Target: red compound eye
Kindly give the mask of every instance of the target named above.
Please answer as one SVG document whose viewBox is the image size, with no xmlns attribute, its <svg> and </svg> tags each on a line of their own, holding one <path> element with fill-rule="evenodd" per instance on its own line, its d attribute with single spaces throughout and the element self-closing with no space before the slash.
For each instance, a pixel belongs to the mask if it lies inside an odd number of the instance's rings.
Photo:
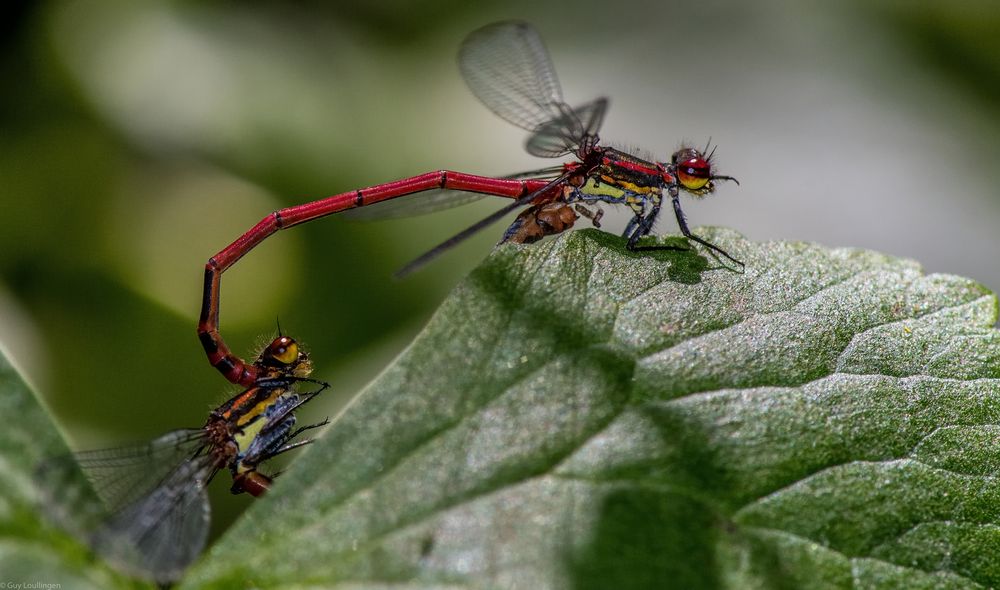
<svg viewBox="0 0 1000 590">
<path fill-rule="evenodd" d="M 696 191 L 705 187 L 711 179 L 711 165 L 706 159 L 700 156 L 685 159 L 676 163 L 676 172 L 678 179 L 684 188 L 689 190 Z"/>
</svg>

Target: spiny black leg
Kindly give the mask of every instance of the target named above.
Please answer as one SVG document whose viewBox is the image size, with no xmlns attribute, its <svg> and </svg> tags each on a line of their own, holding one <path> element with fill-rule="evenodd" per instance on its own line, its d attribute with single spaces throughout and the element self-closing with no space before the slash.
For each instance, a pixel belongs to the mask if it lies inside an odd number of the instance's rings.
<svg viewBox="0 0 1000 590">
<path fill-rule="evenodd" d="M 329 383 L 324 381 L 311 378 L 303 377 L 291 377 L 290 379 L 296 382 L 303 382 L 315 384 L 320 386 L 319 390 L 314 393 L 318 393 L 330 387 Z"/>
<path fill-rule="evenodd" d="M 259 462 L 264 462 L 284 453 L 315 442 L 315 439 L 307 439 L 286 445 L 280 448 L 273 453 L 261 458 Z"/>
<path fill-rule="evenodd" d="M 299 394 L 297 401 L 283 410 L 280 414 L 273 416 L 269 419 L 269 423 L 276 424 L 285 419 L 300 407 L 330 387 L 328 383 L 323 383 L 322 387 L 315 391 Z"/>
<path fill-rule="evenodd" d="M 604 214 L 604 210 L 597 206 L 596 207 L 596 212 L 592 211 L 586 207 L 578 203 L 574 205 L 575 211 L 580 214 L 589 219 L 595 228 L 600 228 L 601 226 L 600 221 Z"/>
<path fill-rule="evenodd" d="M 322 422 L 304 426 L 297 429 L 293 431 L 287 436 L 286 440 L 290 440 L 294 438 L 303 432 L 313 429 L 328 425 L 330 422 L 329 418 L 325 418 Z M 301 441 L 304 442 L 312 442 L 310 441 Z"/>
<path fill-rule="evenodd" d="M 635 214 L 632 219 L 630 219 L 623 233 L 623 236 L 628 238 L 626 246 L 628 250 L 633 250 L 636 243 L 640 236 L 639 231 L 639 224 L 642 217 L 640 214 Z"/>
<path fill-rule="evenodd" d="M 281 377 L 265 378 L 259 379 L 256 384 L 263 387 L 287 387 L 294 383 L 303 382 L 310 383 L 321 386 L 320 391 L 329 387 L 329 383 L 319 380 L 305 377 L 289 376 L 279 376 Z"/>
<path fill-rule="evenodd" d="M 693 234 L 689 229 L 682 211 L 678 195 L 674 194 L 672 197 L 673 206 L 678 225 L 682 233 L 685 237 L 694 241 L 720 254 L 741 267 L 741 269 L 745 269 L 745 264 L 741 261 L 733 257 L 724 250 L 705 240 Z"/>
<path fill-rule="evenodd" d="M 330 388 L 330 384 L 320 381 L 314 383 L 321 386 L 318 390 L 307 392 L 301 394 L 303 400 L 300 404 L 310 400 L 320 394 L 327 389 Z"/>
<path fill-rule="evenodd" d="M 687 251 L 690 249 L 684 246 L 670 245 L 640 246 L 637 245 L 640 238 L 650 233 L 657 214 L 660 209 L 656 208 L 651 213 L 644 217 L 637 214 L 630 222 L 625 235 L 629 237 L 625 247 L 631 251 L 660 251 L 664 250 L 677 251 Z M 633 228 L 630 234 L 627 230 Z"/>
<path fill-rule="evenodd" d="M 256 463 L 261 463 L 270 459 L 276 456 L 303 446 L 313 443 L 315 439 L 308 439 L 286 445 L 260 458 Z M 329 417 L 322 422 L 301 427 L 293 431 L 282 439 L 286 442 L 301 434 L 302 432 L 329 424 Z"/>
<path fill-rule="evenodd" d="M 279 426 L 300 407 L 324 391 L 329 387 L 329 383 L 320 382 L 322 384 L 321 388 L 315 391 L 299 394 L 295 400 L 290 404 L 282 406 L 280 412 L 274 415 L 268 417 L 267 422 L 262 429 L 263 433 Z M 291 437 L 285 437 L 286 440 Z"/>
</svg>

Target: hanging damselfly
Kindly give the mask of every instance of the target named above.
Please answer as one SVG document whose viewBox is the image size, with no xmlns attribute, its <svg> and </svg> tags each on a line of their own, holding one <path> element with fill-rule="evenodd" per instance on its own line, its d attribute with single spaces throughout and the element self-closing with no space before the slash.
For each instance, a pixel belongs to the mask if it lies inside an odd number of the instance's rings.
<svg viewBox="0 0 1000 590">
<path fill-rule="evenodd" d="M 208 534 L 211 512 L 205 486 L 222 470 L 228 470 L 232 477 L 231 492 L 259 496 L 270 488 L 273 476 L 260 471 L 263 464 L 276 456 L 310 443 L 311 439 L 294 441 L 304 431 L 327 424 L 323 422 L 297 428 L 295 411 L 327 388 L 329 384 L 309 378 L 312 366 L 307 355 L 293 338 L 280 335 L 265 348 L 253 363 L 257 376 L 255 382 L 211 412 L 203 427 L 175 430 L 146 443 L 78 453 L 45 461 L 38 470 L 38 481 L 43 491 L 46 511 L 57 524 L 87 543 L 98 555 L 130 575 L 163 583 L 175 581 L 204 548 Z M 309 391 L 297 391 L 300 386 L 312 387 Z M 78 477 L 82 469 L 86 484 Z"/>
</svg>

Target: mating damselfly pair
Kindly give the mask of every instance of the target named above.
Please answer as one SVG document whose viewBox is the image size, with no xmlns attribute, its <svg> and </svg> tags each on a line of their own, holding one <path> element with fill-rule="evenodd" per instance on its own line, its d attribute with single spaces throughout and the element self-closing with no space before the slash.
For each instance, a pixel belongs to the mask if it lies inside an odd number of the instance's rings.
<svg viewBox="0 0 1000 590">
<path fill-rule="evenodd" d="M 682 191 L 699 197 L 713 193 L 716 181 L 736 179 L 714 173 L 710 151 L 684 146 L 662 163 L 599 144 L 598 132 L 609 102 L 603 97 L 573 108 L 565 102 L 550 59 L 536 31 L 524 22 L 505 22 L 484 27 L 465 38 L 458 55 L 462 77 L 479 100 L 500 117 L 530 132 L 525 149 L 533 155 L 551 158 L 572 155 L 573 161 L 527 173 L 495 178 L 440 170 L 272 212 L 206 264 L 203 304 L 197 333 L 212 365 L 230 381 L 247 388 L 211 413 L 203 428 L 176 431 L 142 445 L 76 455 L 92 486 L 89 508 L 57 518 L 83 536 L 96 551 L 132 574 L 165 582 L 175 580 L 203 549 L 207 534 L 209 506 L 204 488 L 220 470 L 228 469 L 233 477 L 232 492 L 259 495 L 268 489 L 272 478 L 258 469 L 267 460 L 310 441 L 292 442 L 303 431 L 323 424 L 296 428 L 294 412 L 328 386 L 309 378 L 310 363 L 293 339 L 279 337 L 252 363 L 233 355 L 221 336 L 219 318 L 221 275 L 262 241 L 279 230 L 339 212 L 360 208 L 418 193 L 426 209 L 434 209 L 448 203 L 468 201 L 468 194 L 498 196 L 513 199 L 508 205 L 414 260 L 402 272 L 412 271 L 450 247 L 515 210 L 523 209 L 504 233 L 501 242 L 529 243 L 570 229 L 582 214 L 599 228 L 603 205 L 624 205 L 633 213 L 624 233 L 629 250 L 677 248 L 640 245 L 640 238 L 650 234 L 667 198 L 684 236 L 742 267 L 742 263 L 717 246 L 690 232 L 678 200 Z M 76 493 L 69 467 L 56 460 L 41 469 L 40 476 L 50 487 L 49 502 L 70 511 L 82 501 L 65 498 Z M 303 383 L 313 390 L 298 392 Z"/>
<path fill-rule="evenodd" d="M 685 146 L 675 151 L 668 162 L 651 161 L 623 151 L 600 145 L 598 133 L 608 105 L 607 98 L 599 98 L 574 108 L 565 103 L 553 64 L 537 31 L 528 23 L 514 21 L 491 24 L 473 32 L 462 42 L 457 59 L 463 79 L 483 104 L 506 121 L 531 132 L 525 147 L 531 155 L 550 158 L 572 155 L 575 160 L 547 168 L 498 178 L 441 170 L 339 194 L 272 212 L 206 263 L 203 304 L 198 332 L 211 364 L 232 382 L 248 386 L 255 378 L 253 367 L 232 353 L 219 332 L 219 300 L 222 274 L 261 242 L 280 230 L 340 212 L 363 213 L 368 207 L 409 196 L 420 201 L 405 203 L 406 212 L 432 211 L 487 195 L 509 198 L 512 202 L 413 260 L 398 273 L 408 274 L 448 249 L 514 211 L 524 208 L 504 233 L 501 242 L 530 243 L 570 229 L 582 214 L 599 227 L 603 204 L 627 206 L 632 216 L 623 233 L 629 250 L 679 249 L 675 246 L 640 246 L 640 239 L 651 233 L 667 198 L 683 235 L 742 268 L 744 263 L 689 230 L 679 199 L 681 191 L 699 198 L 715 192 L 715 182 L 736 179 L 715 173 L 712 163 L 713 152 Z"/>
</svg>

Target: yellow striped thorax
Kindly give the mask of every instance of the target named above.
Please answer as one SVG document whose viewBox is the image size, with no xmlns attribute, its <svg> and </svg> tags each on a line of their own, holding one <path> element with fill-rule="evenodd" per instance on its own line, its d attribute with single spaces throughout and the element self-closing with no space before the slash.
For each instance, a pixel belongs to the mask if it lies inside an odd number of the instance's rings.
<svg viewBox="0 0 1000 590">
<path fill-rule="evenodd" d="M 599 201 L 624 204 L 635 210 L 641 210 L 646 202 L 660 202 L 665 179 L 669 176 L 663 166 L 611 148 L 605 148 L 600 163 L 588 174 L 588 178 L 577 190 L 577 195 L 586 201 Z"/>
</svg>

